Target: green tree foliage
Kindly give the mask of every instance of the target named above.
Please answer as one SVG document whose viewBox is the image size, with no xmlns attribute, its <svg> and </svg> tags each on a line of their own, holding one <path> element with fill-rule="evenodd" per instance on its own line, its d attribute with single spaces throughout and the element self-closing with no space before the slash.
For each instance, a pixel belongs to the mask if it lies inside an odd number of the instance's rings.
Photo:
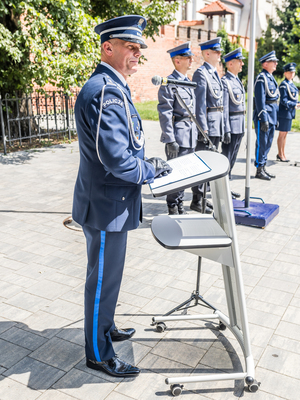
<svg viewBox="0 0 300 400">
<path fill-rule="evenodd" d="M 273 75 L 278 77 L 282 77 L 283 66 L 289 62 L 294 62 L 293 56 L 291 56 L 290 47 L 293 47 L 299 43 L 300 37 L 300 31 L 294 30 L 294 25 L 300 23 L 295 20 L 296 9 L 300 7 L 300 0 L 285 0 L 282 5 L 282 9 L 276 8 L 278 18 L 273 20 L 270 18 L 267 29 L 262 38 L 258 40 L 258 44 L 256 57 L 255 72 L 258 73 L 261 68 L 259 61 L 258 63 L 259 58 L 271 51 L 275 49 L 277 58 L 279 59 L 277 69 Z"/>
<path fill-rule="evenodd" d="M 297 39 L 294 43 L 290 45 L 288 51 L 289 59 L 297 63 L 299 68 L 300 62 L 300 24 L 300 8 L 297 8 L 296 12 L 295 17 L 293 20 L 293 25 L 292 34 L 294 34 Z"/>
<path fill-rule="evenodd" d="M 34 84 L 43 87 L 46 83 L 50 83 L 66 90 L 73 86 L 82 86 L 101 57 L 99 36 L 94 31 L 94 26 L 103 20 L 122 15 L 131 14 L 142 14 L 148 19 L 148 25 L 146 35 L 152 37 L 158 32 L 159 26 L 170 23 L 174 18 L 174 13 L 178 6 L 179 2 L 169 3 L 162 0 L 154 0 L 147 4 L 140 0 L 0 0 L 0 94 L 17 92 L 22 93 L 31 90 Z"/>
<path fill-rule="evenodd" d="M 85 0 L 80 2 L 73 0 L 42 0 L 18 1 L 0 0 L 0 90 L 2 94 L 16 91 L 23 92 L 31 89 L 34 83 L 42 87 L 47 83 L 52 83 L 66 90 L 81 83 L 86 77 L 86 71 L 90 71 L 95 64 L 100 58 L 99 40 L 93 29 L 97 21 L 89 15 L 89 2 Z"/>
</svg>

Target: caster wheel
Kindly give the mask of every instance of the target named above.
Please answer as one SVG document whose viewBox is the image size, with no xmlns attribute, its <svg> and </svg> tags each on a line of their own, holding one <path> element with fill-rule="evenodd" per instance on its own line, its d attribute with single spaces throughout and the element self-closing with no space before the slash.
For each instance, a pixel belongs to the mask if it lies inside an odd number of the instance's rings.
<svg viewBox="0 0 300 400">
<path fill-rule="evenodd" d="M 223 331 L 226 330 L 226 325 L 220 321 L 219 324 L 219 330 Z"/>
<path fill-rule="evenodd" d="M 248 386 L 249 391 L 253 393 L 257 391 L 259 387 L 258 382 L 256 380 L 249 376 L 250 377 L 246 377 L 245 381 Z"/>
<path fill-rule="evenodd" d="M 183 385 L 175 384 L 174 384 L 170 386 L 171 392 L 173 396 L 179 396 L 182 392 Z"/>
<path fill-rule="evenodd" d="M 159 322 L 158 324 L 157 322 L 156 328 L 157 332 L 161 333 L 165 331 L 166 327 L 165 323 L 163 322 Z"/>
</svg>

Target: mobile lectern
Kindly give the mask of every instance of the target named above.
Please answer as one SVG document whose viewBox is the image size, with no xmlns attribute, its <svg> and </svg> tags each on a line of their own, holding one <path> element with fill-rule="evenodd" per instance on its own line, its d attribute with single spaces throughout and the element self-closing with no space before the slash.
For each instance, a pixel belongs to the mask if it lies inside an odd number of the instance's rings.
<svg viewBox="0 0 300 400">
<path fill-rule="evenodd" d="M 209 181 L 214 209 L 214 215 L 201 214 L 177 215 L 161 215 L 153 218 L 151 229 L 154 236 L 158 243 L 167 249 L 174 250 L 180 249 L 198 256 L 198 268 L 196 289 L 189 299 L 163 316 L 153 317 L 153 323 L 158 331 L 163 331 L 166 327 L 165 322 L 170 321 L 193 320 L 205 320 L 210 319 L 219 321 L 219 326 L 223 331 L 227 327 L 237 339 L 243 351 L 245 359 L 245 365 L 244 372 L 212 374 L 206 374 L 186 377 L 166 378 L 166 384 L 170 384 L 171 391 L 174 396 L 180 395 L 184 384 L 195 382 L 244 379 L 250 391 L 255 392 L 259 388 L 255 378 L 255 369 L 251 351 L 246 306 L 237 238 L 231 193 L 228 179 L 229 163 L 227 158 L 219 153 L 208 151 L 200 151 L 195 153 L 184 156 L 168 161 L 174 171 L 166 177 L 156 179 L 150 186 L 152 194 L 156 197 L 164 195 Z M 199 285 L 201 262 L 202 257 L 218 262 L 222 265 L 222 269 L 225 289 L 228 312 L 228 317 L 205 300 L 199 293 Z M 186 310 L 189 306 L 185 307 L 193 300 L 198 304 L 202 303 L 211 310 L 211 314 L 188 315 L 176 314 L 177 311 Z"/>
</svg>

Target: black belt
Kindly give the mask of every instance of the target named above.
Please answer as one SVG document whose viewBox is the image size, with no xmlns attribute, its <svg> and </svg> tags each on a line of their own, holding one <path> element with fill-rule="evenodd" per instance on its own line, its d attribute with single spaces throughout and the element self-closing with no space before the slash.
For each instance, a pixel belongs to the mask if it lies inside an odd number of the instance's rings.
<svg viewBox="0 0 300 400">
<path fill-rule="evenodd" d="M 240 115 L 246 115 L 246 110 L 242 110 L 244 111 L 229 112 L 229 116 Z"/>
<path fill-rule="evenodd" d="M 277 100 L 268 100 L 267 99 L 266 104 L 272 104 L 277 103 Z"/>
<path fill-rule="evenodd" d="M 183 121 L 187 120 L 185 121 L 191 121 L 191 117 L 187 116 L 174 116 L 174 121 L 176 122 Z"/>
<path fill-rule="evenodd" d="M 209 107 L 207 108 L 207 112 L 217 112 L 215 111 L 223 112 L 223 106 L 219 106 L 221 107 Z"/>
</svg>

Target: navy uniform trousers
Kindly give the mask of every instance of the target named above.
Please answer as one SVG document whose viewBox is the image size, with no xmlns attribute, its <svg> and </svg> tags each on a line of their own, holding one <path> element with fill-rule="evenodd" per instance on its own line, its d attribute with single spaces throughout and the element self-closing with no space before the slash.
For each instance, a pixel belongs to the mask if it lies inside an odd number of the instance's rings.
<svg viewBox="0 0 300 400">
<path fill-rule="evenodd" d="M 120 288 L 125 258 L 127 238 L 127 232 L 113 232 L 101 231 L 85 224 L 82 228 L 86 238 L 88 259 L 85 292 L 85 321 L 86 355 L 88 359 L 99 361 L 111 359 L 115 354 L 111 342 L 110 332 L 115 329 L 114 318 L 114 314 Z"/>
<path fill-rule="evenodd" d="M 259 120 L 255 120 L 256 143 L 255 148 L 255 166 L 257 167 L 261 167 L 265 165 L 267 161 L 267 157 L 271 147 L 273 141 L 276 125 L 269 124 L 269 128 L 267 132 L 265 132 L 261 131 L 260 125 L 260 121 Z"/>
</svg>

